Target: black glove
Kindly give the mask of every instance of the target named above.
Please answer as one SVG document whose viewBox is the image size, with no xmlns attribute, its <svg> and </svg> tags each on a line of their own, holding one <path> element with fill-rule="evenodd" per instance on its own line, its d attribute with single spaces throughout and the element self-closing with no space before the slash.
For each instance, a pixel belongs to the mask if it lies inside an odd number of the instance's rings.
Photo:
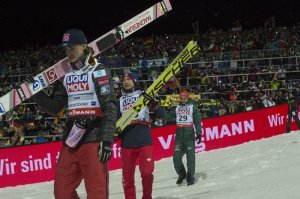
<svg viewBox="0 0 300 199">
<path fill-rule="evenodd" d="M 114 141 L 116 141 L 120 139 L 120 135 L 121 133 L 120 129 L 117 129 L 115 133 L 114 134 Z"/>
<path fill-rule="evenodd" d="M 87 129 L 87 123 L 88 123 L 87 119 L 79 118 L 81 119 L 76 119 L 75 122 L 76 126 L 82 129 Z"/>
<path fill-rule="evenodd" d="M 201 135 L 197 135 L 196 138 L 196 143 L 200 144 L 201 142 L 201 138 L 202 136 Z"/>
<path fill-rule="evenodd" d="M 112 153 L 112 149 L 111 144 L 107 142 L 102 142 L 101 140 L 98 150 L 98 155 L 100 162 L 100 163 L 104 164 L 109 160 L 110 160 Z"/>
<path fill-rule="evenodd" d="M 155 102 L 155 99 L 145 92 L 144 91 L 141 95 L 143 96 L 149 101 L 148 106 L 150 110 L 156 110 L 158 108 L 159 104 L 156 100 Z"/>
</svg>

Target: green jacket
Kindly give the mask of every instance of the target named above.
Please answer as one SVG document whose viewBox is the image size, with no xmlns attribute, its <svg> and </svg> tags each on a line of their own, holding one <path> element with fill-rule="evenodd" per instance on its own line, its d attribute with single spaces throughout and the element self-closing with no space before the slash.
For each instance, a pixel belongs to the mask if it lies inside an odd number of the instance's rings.
<svg viewBox="0 0 300 199">
<path fill-rule="evenodd" d="M 288 102 L 289 111 L 297 111 L 299 107 L 299 99 L 298 99 L 294 97 L 290 98 L 289 98 L 287 102 Z"/>
<path fill-rule="evenodd" d="M 193 105 L 193 121 L 196 132 L 196 135 L 200 135 L 202 134 L 201 125 L 201 118 L 200 113 L 197 106 L 197 102 L 191 99 L 190 98 L 187 102 L 187 105 Z M 176 132 L 176 138 L 189 138 L 194 139 L 194 128 L 192 127 L 177 127 Z M 164 117 L 164 119 L 168 120 L 172 120 L 176 119 L 176 107 L 174 107 L 168 111 Z M 182 104 L 178 105 L 181 106 L 182 106 Z"/>
</svg>

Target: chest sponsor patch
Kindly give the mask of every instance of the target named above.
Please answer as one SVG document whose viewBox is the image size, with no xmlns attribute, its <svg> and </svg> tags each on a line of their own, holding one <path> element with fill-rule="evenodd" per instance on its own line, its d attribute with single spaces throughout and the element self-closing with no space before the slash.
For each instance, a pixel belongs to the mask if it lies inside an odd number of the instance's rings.
<svg viewBox="0 0 300 199">
<path fill-rule="evenodd" d="M 97 78 L 103 77 L 107 76 L 105 69 L 101 69 L 103 70 L 98 70 L 93 72 L 94 77 Z"/>
<path fill-rule="evenodd" d="M 101 95 L 110 94 L 110 85 L 103 85 L 102 87 L 101 85 L 100 93 Z"/>
<path fill-rule="evenodd" d="M 86 74 L 82 74 L 84 75 L 72 75 L 67 77 L 66 81 L 67 87 L 67 91 L 70 92 L 84 91 L 88 91 L 89 90 L 88 79 L 88 75 Z"/>
<path fill-rule="evenodd" d="M 190 115 L 190 108 L 188 107 L 178 107 L 177 114 L 182 115 Z"/>
<path fill-rule="evenodd" d="M 98 81 L 99 86 L 103 86 L 104 85 L 109 84 L 109 80 L 108 76 L 104 76 L 106 77 L 101 77 L 97 79 Z"/>
<path fill-rule="evenodd" d="M 124 112 L 125 112 L 131 108 L 139 98 L 140 97 L 131 97 L 127 98 L 123 100 L 122 100 L 121 104 L 122 102 L 122 107 Z"/>
</svg>

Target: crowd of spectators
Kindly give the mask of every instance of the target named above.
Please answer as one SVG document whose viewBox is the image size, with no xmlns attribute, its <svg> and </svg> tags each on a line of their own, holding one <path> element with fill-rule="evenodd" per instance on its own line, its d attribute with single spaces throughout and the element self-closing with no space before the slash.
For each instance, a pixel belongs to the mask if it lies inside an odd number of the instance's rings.
<svg viewBox="0 0 300 199">
<path fill-rule="evenodd" d="M 200 54 L 192 60 L 193 64 L 186 65 L 181 73 L 172 79 L 167 86 L 160 91 L 159 96 L 163 100 L 167 94 L 176 94 L 183 88 L 187 88 L 190 92 L 201 96 L 199 106 L 203 119 L 208 118 L 249 111 L 286 103 L 286 96 L 288 92 L 293 92 L 295 96 L 300 96 L 299 62 L 300 50 L 300 25 L 290 27 L 262 28 L 241 31 L 223 30 L 210 30 L 201 34 L 169 35 L 154 35 L 147 37 L 133 37 L 121 42 L 104 53 L 100 58 L 104 60 L 112 60 L 106 64 L 114 69 L 114 58 L 120 57 L 125 60 L 121 66 L 127 66 L 126 70 L 131 70 L 139 74 L 141 87 L 146 88 L 156 79 L 165 68 L 169 61 L 192 39 L 197 41 L 202 50 Z M 0 142 L 0 147 L 13 146 L 34 143 L 41 143 L 58 139 L 65 127 L 66 114 L 62 113 L 59 117 L 52 117 L 46 114 L 33 103 L 28 100 L 27 104 L 22 104 L 0 118 Z M 49 44 L 44 47 L 27 47 L 23 49 L 6 50 L 0 53 L 0 97 L 21 83 L 27 74 L 36 74 L 62 59 L 64 54 L 63 50 Z M 120 94 L 118 73 L 113 70 L 117 94 Z M 153 126 L 164 126 L 164 122 L 153 118 Z M 7 137 L 10 139 L 1 139 L 1 137 Z M 144 60 L 155 60 L 149 62 Z M 157 59 L 161 60 L 155 63 Z"/>
</svg>

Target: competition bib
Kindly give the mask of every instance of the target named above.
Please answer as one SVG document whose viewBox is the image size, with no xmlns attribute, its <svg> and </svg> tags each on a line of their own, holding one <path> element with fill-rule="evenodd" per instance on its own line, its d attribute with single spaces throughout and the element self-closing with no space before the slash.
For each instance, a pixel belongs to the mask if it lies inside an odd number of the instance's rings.
<svg viewBox="0 0 300 199">
<path fill-rule="evenodd" d="M 194 124 L 193 123 L 193 105 L 187 105 L 183 106 L 177 106 L 176 109 L 176 123 L 182 125 Z"/>
</svg>

